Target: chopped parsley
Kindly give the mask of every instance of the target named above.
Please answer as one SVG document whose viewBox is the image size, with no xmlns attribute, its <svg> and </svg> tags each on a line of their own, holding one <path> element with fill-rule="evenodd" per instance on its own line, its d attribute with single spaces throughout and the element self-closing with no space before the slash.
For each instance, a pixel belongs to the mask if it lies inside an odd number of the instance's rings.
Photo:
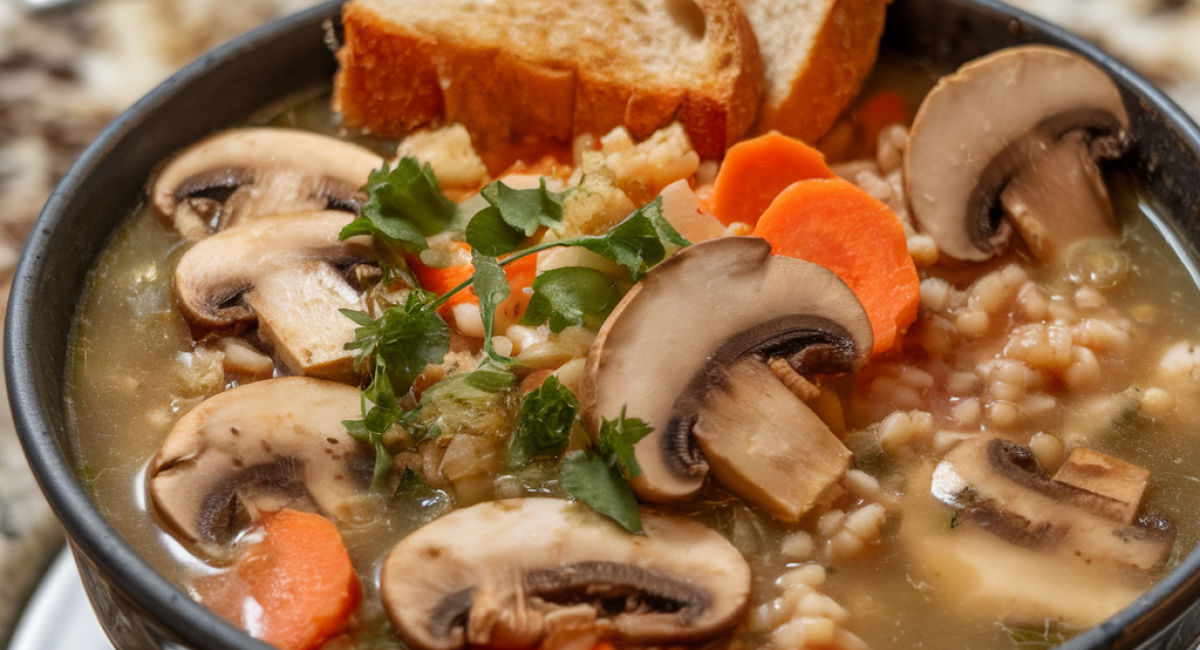
<svg viewBox="0 0 1200 650">
<path fill-rule="evenodd" d="M 521 468 L 538 459 L 559 459 L 568 446 L 571 433 L 579 407 L 578 401 L 574 394 L 560 383 L 556 377 L 550 376 L 541 385 L 526 396 L 509 442 L 507 466 L 512 469 Z"/>
<path fill-rule="evenodd" d="M 414 252 L 428 248 L 426 237 L 455 228 L 459 215 L 458 206 L 443 194 L 428 162 L 422 167 L 414 157 L 403 157 L 392 170 L 386 160 L 379 170 L 373 170 L 364 189 L 369 197 L 357 217 L 341 231 L 340 236 L 343 240 L 356 235 L 372 235 L 378 243 Z"/>
<path fill-rule="evenodd" d="M 562 221 L 562 195 L 548 191 L 544 178 L 537 189 L 517 190 L 495 181 L 480 191 L 489 206 L 475 214 L 465 226 L 464 236 L 472 248 L 472 278 L 438 297 L 414 286 L 403 304 L 388 307 L 376 320 L 361 312 L 342 310 L 358 327 L 347 349 L 355 351 L 355 368 L 371 378 L 362 395 L 362 419 L 344 422 L 350 434 L 374 447 L 376 457 L 373 490 L 386 489 L 392 462 L 384 437 L 394 427 L 404 427 L 413 443 L 440 434 L 438 425 L 423 426 L 419 414 L 426 400 L 406 410 L 397 395 L 406 395 L 426 365 L 442 363 L 449 349 L 449 328 L 437 311 L 454 294 L 472 287 L 479 300 L 484 332 L 484 360 L 472 372 L 453 375 L 425 392 L 427 397 L 449 382 L 487 394 L 514 394 L 516 360 L 497 354 L 492 343 L 497 308 L 512 294 L 504 266 L 516 260 L 554 247 L 578 246 L 598 254 L 628 270 L 629 280 L 616 280 L 588 267 L 566 267 L 545 272 L 534 280 L 529 305 L 521 323 L 530 327 L 546 323 L 554 333 L 576 324 L 596 329 L 619 301 L 626 282 L 636 281 L 673 251 L 689 244 L 662 216 L 660 199 L 653 200 L 604 234 L 582 236 L 521 248 L 529 237 Z M 616 421 L 604 421 L 594 443 L 564 456 L 580 406 L 573 393 L 551 377 L 525 398 L 511 433 L 508 464 L 513 469 L 537 460 L 562 458 L 562 482 L 569 494 L 635 533 L 643 532 L 638 505 L 628 482 L 642 473 L 633 452 L 634 445 L 651 431 L 645 423 L 622 413 Z M 384 277 L 400 277 L 405 254 L 428 249 L 427 236 L 463 228 L 459 207 L 442 193 L 430 166 L 405 157 L 391 170 L 387 163 L 371 174 L 365 190 L 369 196 L 358 217 L 342 230 L 341 238 L 371 234 L 384 262 L 398 268 Z M 400 479 L 397 494 L 417 489 L 411 468 Z"/>
<path fill-rule="evenodd" d="M 609 517 L 633 533 L 641 534 L 643 530 L 637 501 L 628 482 L 641 475 L 641 470 L 634 456 L 634 445 L 653 430 L 646 423 L 635 418 L 627 418 L 624 411 L 616 421 L 603 420 L 596 442 L 589 448 L 568 453 L 563 464 L 563 483 L 572 497 L 585 503 L 601 514 Z"/>
<path fill-rule="evenodd" d="M 559 333 L 569 326 L 582 325 L 596 330 L 620 300 L 621 295 L 608 277 L 594 269 L 586 267 L 563 267 L 544 272 L 536 277 L 532 284 L 533 293 L 520 324 L 527 326 L 535 326 L 548 322 L 551 332 Z"/>
</svg>

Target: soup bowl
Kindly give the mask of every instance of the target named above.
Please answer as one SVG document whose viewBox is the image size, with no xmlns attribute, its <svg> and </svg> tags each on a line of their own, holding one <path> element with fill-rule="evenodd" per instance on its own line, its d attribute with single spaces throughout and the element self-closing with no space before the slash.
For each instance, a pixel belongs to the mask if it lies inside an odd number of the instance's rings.
<svg viewBox="0 0 1200 650">
<path fill-rule="evenodd" d="M 174 152 L 220 129 L 257 121 L 303 99 L 327 92 L 337 65 L 329 44 L 338 35 L 340 3 L 332 3 L 277 21 L 204 56 L 168 80 L 115 121 L 80 158 L 55 191 L 30 236 L 14 280 L 6 326 L 5 357 L 9 395 L 21 441 L 39 483 L 64 526 L 91 602 L 114 645 L 124 649 L 264 650 L 268 648 L 201 606 L 144 560 L 101 515 L 80 477 L 79 452 L 68 434 L 71 416 L 65 397 L 72 321 L 84 292 L 87 275 L 116 229 L 145 198 L 146 181 L 157 164 Z M 1143 79 L 1092 46 L 1058 28 L 990 0 L 895 0 L 889 10 L 882 57 L 894 52 L 928 63 L 932 69 L 948 70 L 985 53 L 1019 44 L 1042 43 L 1074 50 L 1107 70 L 1118 84 L 1131 117 L 1134 146 L 1127 159 L 1128 169 L 1166 220 L 1161 226 L 1177 244 L 1176 252 L 1190 267 L 1200 232 L 1200 132 L 1177 107 Z M 1200 636 L 1200 550 L 1196 550 L 1140 598 L 1099 625 L 1068 640 L 1063 648 L 1192 648 Z"/>
</svg>

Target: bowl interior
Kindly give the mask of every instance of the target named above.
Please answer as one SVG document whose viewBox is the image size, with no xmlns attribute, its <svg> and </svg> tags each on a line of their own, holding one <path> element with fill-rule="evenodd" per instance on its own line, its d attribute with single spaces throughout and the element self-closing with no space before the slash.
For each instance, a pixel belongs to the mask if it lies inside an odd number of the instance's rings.
<svg viewBox="0 0 1200 650">
<path fill-rule="evenodd" d="M 172 642 L 195 648 L 264 648 L 189 599 L 142 560 L 97 512 L 73 469 L 77 453 L 67 440 L 68 406 L 63 399 L 71 324 L 90 269 L 113 232 L 143 198 L 145 185 L 155 166 L 177 150 L 218 130 L 254 120 L 294 101 L 327 90 L 337 64 L 327 42 L 335 38 L 340 3 L 334 2 L 269 25 L 202 58 L 163 84 L 111 125 L 78 161 L 51 198 L 29 240 L 15 278 L 8 313 L 5 356 L 9 392 L 19 433 L 36 476 L 61 519 L 86 571 L 94 570 L 97 585 L 88 585 L 93 594 L 105 587 L 127 597 L 133 613 L 163 626 Z M 972 58 L 1003 47 L 1032 42 L 1057 45 L 1080 52 L 1109 69 L 1121 87 L 1132 116 L 1135 146 L 1129 167 L 1169 219 L 1184 254 L 1192 257 L 1200 232 L 1200 134 L 1181 111 L 1140 78 L 1099 51 L 1060 30 L 991 0 L 895 0 L 889 13 L 884 49 L 927 61 L 937 69 L 951 69 Z M 1192 603 L 1200 594 L 1200 553 L 1194 552 L 1176 571 L 1118 616 L 1068 642 L 1070 648 L 1135 647 L 1168 633 L 1184 639 L 1200 629 Z M 1186 613 L 1184 627 L 1166 632 L 1169 623 Z"/>
</svg>

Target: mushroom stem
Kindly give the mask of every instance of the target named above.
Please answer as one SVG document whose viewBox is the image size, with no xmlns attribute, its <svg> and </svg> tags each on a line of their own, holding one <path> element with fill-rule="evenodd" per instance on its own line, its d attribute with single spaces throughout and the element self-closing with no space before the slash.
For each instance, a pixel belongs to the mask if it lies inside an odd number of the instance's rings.
<svg viewBox="0 0 1200 650">
<path fill-rule="evenodd" d="M 748 357 L 724 370 L 723 381 L 706 394 L 692 433 L 708 461 L 713 476 L 726 488 L 783 521 L 794 522 L 815 505 L 824 492 L 849 469 L 852 454 L 821 419 L 789 390 L 760 359 Z"/>
<path fill-rule="evenodd" d="M 1014 229 L 1019 232 L 1034 255 L 1042 260 L 1058 259 L 1076 240 L 1115 236 L 1115 227 L 1107 191 L 1097 161 L 1118 158 L 1128 149 L 1129 118 L 1120 91 L 1104 71 L 1077 54 L 1047 46 L 1031 45 L 1005 49 L 970 62 L 953 74 L 943 77 L 922 103 L 914 119 L 905 156 L 905 180 L 912 213 L 922 231 L 933 237 L 941 251 L 959 260 L 983 261 L 1003 251 Z"/>
<path fill-rule="evenodd" d="M 1035 257 L 1041 260 L 1058 260 L 1073 243 L 1086 239 L 1111 239 L 1117 236 L 1113 210 L 1106 185 L 1096 162 L 1092 157 L 1086 133 L 1072 130 L 1056 141 L 1036 140 L 1029 153 L 1027 166 L 1014 175 L 999 197 L 1004 213 L 1012 222 Z"/>
</svg>

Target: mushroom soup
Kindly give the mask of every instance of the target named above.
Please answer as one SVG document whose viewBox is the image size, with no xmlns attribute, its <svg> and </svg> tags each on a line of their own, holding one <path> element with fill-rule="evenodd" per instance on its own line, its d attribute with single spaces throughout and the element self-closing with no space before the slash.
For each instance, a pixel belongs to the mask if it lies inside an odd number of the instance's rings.
<svg viewBox="0 0 1200 650">
<path fill-rule="evenodd" d="M 871 136 L 860 159 L 832 164 L 829 176 L 775 189 L 756 224 L 720 221 L 722 182 L 759 139 L 717 164 L 701 162 L 676 126 L 636 144 L 622 130 L 577 143 L 571 164 L 549 157 L 492 177 L 459 128 L 418 133 L 403 142 L 394 167 L 352 144 L 295 131 L 250 129 L 221 134 L 166 163 L 150 194 L 98 266 L 78 321 L 71 396 L 80 470 L 106 515 L 163 572 L 223 616 L 281 647 L 430 649 L 677 645 L 789 648 L 1006 648 L 1054 645 L 1130 603 L 1197 542 L 1200 393 L 1197 286 L 1117 162 L 1127 142 L 1123 107 L 1086 62 L 1042 47 L 989 57 L 939 85 L 909 126 L 896 123 Z M 877 271 L 862 278 L 781 253 L 794 242 L 771 234 L 771 223 L 790 218 L 798 186 L 809 184 L 870 216 L 855 217 L 877 249 L 902 251 L 903 264 L 880 271 L 871 255 L 835 254 Z M 1007 121 L 987 130 L 954 124 L 964 101 L 1000 106 L 1011 93 L 988 97 L 998 65 L 1033 70 L 1037 83 L 1055 85 L 1056 75 L 1090 79 L 1032 114 L 1000 111 Z M 315 547 L 323 529 L 279 516 L 297 511 L 334 524 L 346 551 L 314 568 L 284 556 L 289 526 Z M 332 595 L 295 615 L 277 587 L 298 572 L 320 573 Z M 966 167 L 937 152 L 974 138 Z M 1081 212 L 1086 225 L 1060 229 L 1045 215 Z M 294 634 L 287 617 L 319 622 Z M 804 156 L 802 144 L 770 143 Z M 854 245 L 826 238 L 824 250 Z M 352 565 L 349 577 L 326 567 Z"/>
</svg>

